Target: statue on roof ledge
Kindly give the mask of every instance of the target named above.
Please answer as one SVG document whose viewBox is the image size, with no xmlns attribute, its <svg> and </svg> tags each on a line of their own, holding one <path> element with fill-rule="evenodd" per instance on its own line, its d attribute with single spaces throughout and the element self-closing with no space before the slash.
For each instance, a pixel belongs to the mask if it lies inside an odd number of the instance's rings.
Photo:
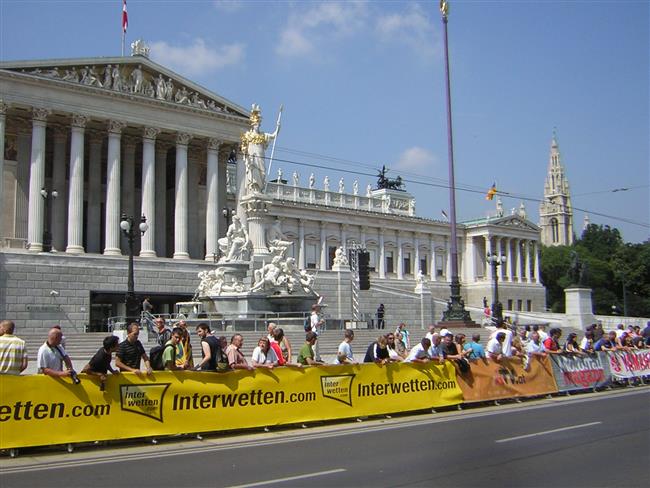
<svg viewBox="0 0 650 488">
<path fill-rule="evenodd" d="M 150 49 L 143 39 L 138 39 L 131 44 L 132 53 L 130 55 L 135 56 L 139 55 L 149 58 Z"/>
</svg>

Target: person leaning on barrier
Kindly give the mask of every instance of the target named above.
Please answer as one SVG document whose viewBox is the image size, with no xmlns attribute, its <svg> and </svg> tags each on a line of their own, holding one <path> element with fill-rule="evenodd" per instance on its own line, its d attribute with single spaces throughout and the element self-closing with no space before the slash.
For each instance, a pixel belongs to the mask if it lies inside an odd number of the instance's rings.
<svg viewBox="0 0 650 488">
<path fill-rule="evenodd" d="M 424 337 L 421 342 L 412 348 L 404 362 L 426 363 L 430 361 L 431 357 L 429 353 L 431 346 L 431 342 L 428 338 Z"/>
<path fill-rule="evenodd" d="M 493 338 L 489 340 L 487 344 L 486 351 L 488 358 L 492 360 L 497 362 L 501 361 L 504 357 L 503 350 L 503 343 L 506 338 L 506 334 L 503 332 L 498 332 Z"/>
<path fill-rule="evenodd" d="M 351 343 L 354 339 L 354 331 L 350 329 L 346 329 L 344 332 L 344 339 L 339 345 L 337 351 L 337 355 L 334 362 L 336 364 L 355 364 L 356 362 L 354 359 L 352 350 Z"/>
<path fill-rule="evenodd" d="M 537 357 L 542 357 L 542 358 L 547 356 L 545 347 L 541 340 L 538 332 L 534 330 L 531 334 L 531 339 L 526 346 L 526 351 L 529 358 L 534 356 Z"/>
<path fill-rule="evenodd" d="M 549 331 L 549 335 L 543 342 L 547 352 L 550 354 L 559 354 L 563 352 L 560 346 L 559 342 L 562 332 L 562 330 L 558 328 L 553 328 Z"/>
<path fill-rule="evenodd" d="M 464 346 L 465 351 L 468 352 L 467 359 L 471 360 L 484 359 L 486 358 L 485 350 L 480 343 L 481 335 L 477 333 L 472 335 L 472 341 L 468 342 Z"/>
<path fill-rule="evenodd" d="M 112 357 L 112 353 L 117 350 L 119 341 L 118 336 L 111 336 L 104 337 L 102 348 L 100 348 L 82 370 L 81 372 L 90 375 L 99 377 L 100 381 L 100 390 L 104 390 L 105 386 L 106 376 L 109 370 L 113 374 L 119 374 L 119 370 L 114 369 L 111 365 Z"/>
<path fill-rule="evenodd" d="M 385 364 L 390 361 L 390 354 L 388 348 L 388 342 L 385 336 L 383 335 L 378 337 L 376 341 L 373 341 L 368 347 L 364 359 L 363 363 L 370 363 Z"/>
<path fill-rule="evenodd" d="M 577 333 L 572 332 L 568 335 L 563 348 L 565 353 L 583 354 L 577 341 Z"/>
<path fill-rule="evenodd" d="M 610 331 L 607 335 L 603 335 L 594 345 L 594 351 L 613 351 L 617 350 L 616 335 L 615 331 Z"/>
<path fill-rule="evenodd" d="M 241 350 L 243 343 L 243 338 L 241 334 L 234 334 L 231 339 L 231 343 L 226 350 L 226 355 L 228 359 L 229 367 L 232 369 L 243 369 L 251 371 L 255 369 L 248 364 Z"/>
<path fill-rule="evenodd" d="M 208 324 L 204 323 L 199 323 L 196 328 L 196 332 L 201 341 L 202 361 L 193 369 L 204 371 L 216 371 L 218 367 L 218 360 L 220 356 L 220 352 L 221 346 L 218 339 L 212 335 Z"/>
<path fill-rule="evenodd" d="M 387 346 L 390 360 L 396 362 L 401 361 L 405 358 L 406 354 L 403 354 L 405 350 L 403 346 L 400 341 L 396 341 L 396 335 L 393 333 L 389 333 L 385 335 L 387 342 Z M 398 349 L 401 344 L 401 353 Z"/>
<path fill-rule="evenodd" d="M 258 340 L 258 344 L 252 353 L 251 362 L 252 366 L 256 368 L 266 368 L 271 369 L 278 365 L 278 359 L 274 350 L 272 347 L 268 337 L 263 337 Z"/>
<path fill-rule="evenodd" d="M 47 339 L 43 345 L 39 348 L 37 358 L 37 364 L 39 373 L 54 377 L 76 377 L 71 360 L 67 353 L 61 345 L 62 333 L 60 329 L 54 328 L 49 330 Z M 63 364 L 66 365 L 67 370 L 63 370 Z"/>
<path fill-rule="evenodd" d="M 312 331 L 306 332 L 306 337 L 304 345 L 301 348 L 297 359 L 298 363 L 304 366 L 322 365 L 324 363 L 321 361 L 317 361 L 314 356 L 314 352 L 313 347 L 316 342 L 317 338 L 316 334 Z"/>
<path fill-rule="evenodd" d="M 15 322 L 8 320 L 4 320 L 0 322 L 0 374 L 18 375 L 27 368 L 28 362 L 28 356 L 24 340 L 14 335 L 15 327 Z"/>
<path fill-rule="evenodd" d="M 431 359 L 435 359 L 440 363 L 444 362 L 444 357 L 442 341 L 442 336 L 435 332 L 430 340 L 430 346 L 428 350 L 428 353 Z"/>
<path fill-rule="evenodd" d="M 128 325 L 127 330 L 127 338 L 119 344 L 115 360 L 115 365 L 122 372 L 126 372 L 141 373 L 140 366 L 143 361 L 145 365 L 145 370 L 148 375 L 152 374 L 152 368 L 149 359 L 141 342 L 138 338 L 140 329 L 139 325 L 135 322 Z"/>
<path fill-rule="evenodd" d="M 592 330 L 586 332 L 583 338 L 580 343 L 580 351 L 591 354 L 594 353 L 594 335 Z"/>
</svg>

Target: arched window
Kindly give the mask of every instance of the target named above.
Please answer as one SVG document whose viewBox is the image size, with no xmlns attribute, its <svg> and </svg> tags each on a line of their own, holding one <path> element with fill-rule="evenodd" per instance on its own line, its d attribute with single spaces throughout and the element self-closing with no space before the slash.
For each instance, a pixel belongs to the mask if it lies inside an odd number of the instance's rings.
<svg viewBox="0 0 650 488">
<path fill-rule="evenodd" d="M 550 222 L 552 234 L 552 242 L 556 244 L 559 240 L 559 226 L 558 221 L 556 218 L 552 218 Z"/>
</svg>

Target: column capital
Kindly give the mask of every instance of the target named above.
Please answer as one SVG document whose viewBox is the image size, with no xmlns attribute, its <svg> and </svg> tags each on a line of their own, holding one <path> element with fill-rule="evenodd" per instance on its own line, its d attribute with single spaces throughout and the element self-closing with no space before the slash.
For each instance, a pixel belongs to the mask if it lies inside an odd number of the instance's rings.
<svg viewBox="0 0 650 488">
<path fill-rule="evenodd" d="M 192 135 L 187 133 L 178 132 L 177 135 L 176 140 L 176 144 L 179 145 L 183 145 L 187 146 L 192 138 Z"/>
<path fill-rule="evenodd" d="M 319 224 L 320 229 L 322 230 L 326 227 L 327 223 L 327 222 L 320 221 Z"/>
<path fill-rule="evenodd" d="M 39 122 L 46 122 L 48 116 L 52 113 L 51 109 L 37 107 L 33 107 L 32 109 L 33 119 L 34 122 L 38 121 Z"/>
<path fill-rule="evenodd" d="M 143 137 L 146 141 L 147 140 L 155 141 L 156 138 L 161 131 L 159 128 L 151 127 L 144 127 L 143 132 Z"/>
<path fill-rule="evenodd" d="M 9 107 L 9 105 L 8 104 L 4 102 L 4 100 L 0 98 L 0 116 L 1 116 L 5 115 L 7 110 Z"/>
<path fill-rule="evenodd" d="M 218 139 L 214 138 L 210 138 L 207 142 L 207 149 L 210 150 L 218 151 L 222 143 L 222 141 Z"/>
<path fill-rule="evenodd" d="M 81 114 L 72 114 L 72 121 L 71 123 L 72 127 L 84 129 L 89 119 L 89 117 L 85 115 Z"/>
<path fill-rule="evenodd" d="M 122 131 L 126 126 L 127 125 L 125 122 L 117 120 L 109 120 L 108 123 L 108 132 L 112 134 L 115 134 L 120 135 Z"/>
</svg>

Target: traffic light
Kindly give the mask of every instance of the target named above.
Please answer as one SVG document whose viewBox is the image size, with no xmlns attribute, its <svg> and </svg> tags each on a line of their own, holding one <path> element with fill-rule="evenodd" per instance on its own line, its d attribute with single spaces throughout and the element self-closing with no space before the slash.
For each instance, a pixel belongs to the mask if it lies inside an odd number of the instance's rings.
<svg viewBox="0 0 650 488">
<path fill-rule="evenodd" d="M 366 251 L 360 251 L 358 254 L 358 264 L 359 280 L 360 290 L 370 290 L 369 262 L 370 254 Z"/>
</svg>

